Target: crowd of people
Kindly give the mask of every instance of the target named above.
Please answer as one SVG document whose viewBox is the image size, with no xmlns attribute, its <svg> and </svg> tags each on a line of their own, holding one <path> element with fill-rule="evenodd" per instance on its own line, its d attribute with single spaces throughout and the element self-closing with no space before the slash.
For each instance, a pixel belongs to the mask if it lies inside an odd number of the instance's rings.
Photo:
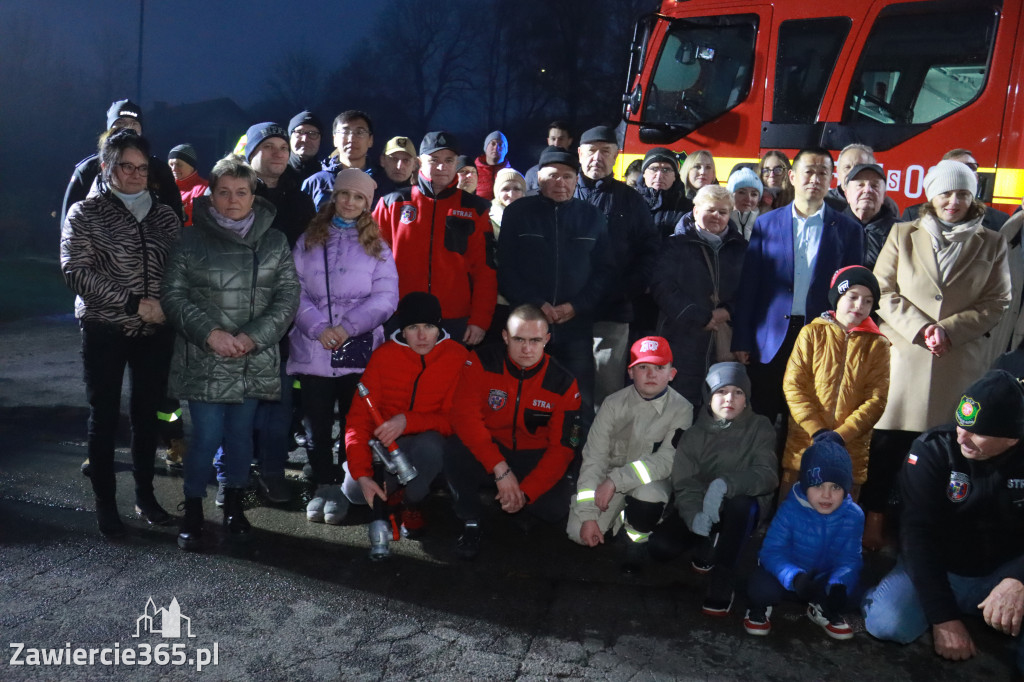
<svg viewBox="0 0 1024 682">
<path fill-rule="evenodd" d="M 111 105 L 97 154 L 78 164 L 68 188 L 62 219 L 61 268 L 76 296 L 89 415 L 87 464 L 101 533 L 112 537 L 126 532 L 115 498 L 114 447 L 124 370 L 128 367 L 136 512 L 150 524 L 173 522 L 152 491 L 160 430 L 184 476 L 178 546 L 192 551 L 204 548 L 204 500 L 214 470 L 228 534 L 250 533 L 242 502 L 255 458 L 262 492 L 271 503 L 291 498 L 284 472 L 298 399 L 307 429 L 309 521 L 341 525 L 353 505 L 367 505 L 370 558 L 385 559 L 397 538 L 421 539 L 429 530 L 422 502 L 443 481 L 461 527 L 454 553 L 472 561 L 486 544 L 485 488 L 502 512 L 554 526 L 581 546 L 616 545 L 625 571 L 684 556 L 707 579 L 704 614 L 728 615 L 738 591 L 746 595 L 745 631 L 766 636 L 773 606 L 794 599 L 835 640 L 854 636 L 843 614 L 862 603 L 868 632 L 883 639 L 909 643 L 931 628 L 937 654 L 966 659 L 975 649 L 962 617 L 975 614 L 999 631 L 1018 637 L 1024 608 L 1024 421 L 1021 213 L 1012 218 L 980 203 L 977 164 L 968 149 L 952 149 L 924 176 L 925 203 L 902 212 L 886 194 L 885 174 L 869 146 L 800 150 L 792 159 L 777 149 L 724 174 L 709 151 L 653 148 L 619 180 L 613 174 L 621 143 L 611 127 L 593 126 L 578 137 L 564 121 L 552 121 L 537 164 L 522 174 L 507 161 L 509 141 L 500 130 L 487 135 L 476 158 L 448 131 L 390 138 L 374 159 L 374 125 L 366 111 L 345 111 L 330 126 L 335 149 L 324 155 L 325 125 L 307 110 L 281 125 L 258 122 L 204 180 L 192 145 L 178 144 L 163 161 L 148 149 L 140 107 L 125 99 Z M 863 553 L 888 547 L 900 557 L 891 573 L 866 593 L 859 580 Z M 183 457 L 178 400 L 187 402 L 192 428 Z M 742 570 L 743 549 L 763 537 L 754 572 Z"/>
</svg>

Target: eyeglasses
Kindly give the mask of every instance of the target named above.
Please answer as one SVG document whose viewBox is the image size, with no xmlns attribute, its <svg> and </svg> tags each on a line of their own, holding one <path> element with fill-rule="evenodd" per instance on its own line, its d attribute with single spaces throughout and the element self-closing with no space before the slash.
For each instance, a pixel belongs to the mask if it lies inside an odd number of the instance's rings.
<svg viewBox="0 0 1024 682">
<path fill-rule="evenodd" d="M 304 137 L 308 138 L 312 140 L 316 140 L 321 138 L 321 132 L 314 130 L 308 131 L 294 130 L 292 134 L 300 137 Z"/>
<path fill-rule="evenodd" d="M 782 166 L 775 167 L 766 167 L 762 169 L 761 174 L 764 175 L 770 175 L 775 176 L 782 175 L 786 169 Z"/>
<path fill-rule="evenodd" d="M 645 172 L 649 172 L 653 175 L 661 174 L 662 175 L 666 175 L 675 174 L 675 172 L 672 168 L 664 167 L 649 166 Z"/>
<path fill-rule="evenodd" d="M 365 128 L 350 129 L 346 128 L 342 128 L 335 131 L 336 135 L 343 137 L 365 138 L 370 135 L 370 131 Z"/>
<path fill-rule="evenodd" d="M 137 166 L 129 162 L 122 162 L 115 165 L 126 175 L 131 175 L 137 172 L 142 176 L 148 176 L 150 168 L 149 165 L 141 165 Z"/>
</svg>

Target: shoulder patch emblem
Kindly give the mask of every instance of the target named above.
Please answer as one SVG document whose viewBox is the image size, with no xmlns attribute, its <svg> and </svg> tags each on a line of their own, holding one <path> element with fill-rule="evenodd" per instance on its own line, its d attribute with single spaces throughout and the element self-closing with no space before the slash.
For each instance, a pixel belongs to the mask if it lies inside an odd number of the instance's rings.
<svg viewBox="0 0 1024 682">
<path fill-rule="evenodd" d="M 951 502 L 958 503 L 966 499 L 969 495 L 971 486 L 969 476 L 961 472 L 951 471 L 947 492 L 947 497 Z"/>
<path fill-rule="evenodd" d="M 963 395 L 955 413 L 957 423 L 962 427 L 974 426 L 982 406 L 978 402 L 966 395 Z"/>
<path fill-rule="evenodd" d="M 402 208 L 400 216 L 400 222 L 403 224 L 409 224 L 416 220 L 417 214 L 417 208 L 413 205 L 407 205 Z"/>
<path fill-rule="evenodd" d="M 497 411 L 503 408 L 507 402 L 508 394 L 504 391 L 497 389 L 491 389 L 488 398 L 488 404 L 492 410 Z"/>
</svg>

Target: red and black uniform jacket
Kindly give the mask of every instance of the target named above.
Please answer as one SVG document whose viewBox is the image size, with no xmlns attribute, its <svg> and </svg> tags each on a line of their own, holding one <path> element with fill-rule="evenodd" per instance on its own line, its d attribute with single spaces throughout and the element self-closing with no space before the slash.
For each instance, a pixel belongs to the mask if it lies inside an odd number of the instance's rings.
<svg viewBox="0 0 1024 682">
<path fill-rule="evenodd" d="M 545 450 L 544 454 L 532 472 L 519 483 L 521 489 L 531 502 L 544 494 L 565 474 L 578 444 L 578 417 L 581 401 L 575 378 L 546 353 L 537 365 L 527 369 L 520 368 L 509 359 L 503 346 L 491 346 L 470 354 L 456 394 L 450 419 L 456 434 L 488 472 L 515 452 Z"/>
<path fill-rule="evenodd" d="M 396 331 L 388 341 L 373 352 L 361 380 L 384 421 L 402 413 L 407 419 L 403 435 L 434 431 L 446 436 L 453 434 L 449 418 L 456 386 L 468 356 L 469 351 L 446 335 L 426 356 L 419 355 L 405 343 L 400 331 Z M 355 478 L 373 476 L 372 453 L 369 444 L 376 426 L 364 400 L 356 395 L 346 419 L 345 445 L 350 474 Z"/>
<path fill-rule="evenodd" d="M 418 175 L 418 185 L 401 188 L 380 200 L 373 213 L 384 239 L 392 249 L 399 276 L 400 298 L 413 291 L 431 293 L 439 299 L 444 319 L 468 318 L 468 323 L 485 329 L 489 327 L 497 298 L 496 271 L 488 258 L 487 235 L 492 235 L 489 213 L 490 202 L 460 190 L 454 182 L 435 196 L 430 184 L 422 175 Z"/>
</svg>

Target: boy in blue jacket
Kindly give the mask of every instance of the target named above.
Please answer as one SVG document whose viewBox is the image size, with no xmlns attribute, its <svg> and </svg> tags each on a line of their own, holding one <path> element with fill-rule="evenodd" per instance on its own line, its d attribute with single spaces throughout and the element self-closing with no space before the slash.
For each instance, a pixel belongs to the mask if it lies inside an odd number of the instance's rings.
<svg viewBox="0 0 1024 682">
<path fill-rule="evenodd" d="M 771 629 L 770 617 L 773 605 L 785 598 L 808 603 L 807 616 L 831 637 L 840 640 L 851 639 L 854 633 L 842 615 L 849 596 L 856 588 L 862 566 L 861 547 L 865 516 L 849 495 L 852 484 L 851 460 L 839 437 L 831 431 L 815 440 L 802 457 L 799 480 L 779 509 L 769 528 L 759 555 L 759 564 L 751 576 L 748 585 L 749 606 L 744 621 L 744 629 L 751 635 L 767 635 Z"/>
</svg>

